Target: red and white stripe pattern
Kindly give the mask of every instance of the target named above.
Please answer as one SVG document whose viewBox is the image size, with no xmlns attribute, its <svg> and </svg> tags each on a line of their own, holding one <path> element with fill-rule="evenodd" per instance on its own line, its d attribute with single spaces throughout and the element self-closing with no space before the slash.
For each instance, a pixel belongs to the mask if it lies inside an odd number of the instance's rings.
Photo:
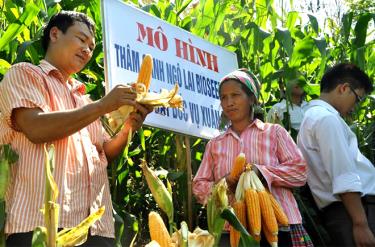
<svg viewBox="0 0 375 247">
<path fill-rule="evenodd" d="M 282 206 L 289 220 L 290 224 L 299 224 L 303 222 L 295 199 L 291 190 L 294 187 L 298 187 L 304 185 L 306 181 L 306 163 L 300 151 L 293 140 L 285 129 L 279 125 L 266 123 L 256 119 L 239 136 L 229 128 L 225 133 L 213 139 L 207 144 L 204 156 L 198 171 L 193 181 L 193 192 L 200 203 L 205 204 L 208 197 L 211 191 L 212 185 L 226 175 L 230 173 L 235 157 L 241 152 L 245 153 L 246 159 L 248 163 L 255 164 L 265 179 L 271 192 Z"/>
<path fill-rule="evenodd" d="M 45 184 L 44 169 L 45 158 L 43 144 L 34 144 L 28 140 L 24 134 L 16 130 L 12 124 L 12 110 L 19 107 L 33 108 L 37 107 L 46 112 L 74 109 L 88 103 L 89 99 L 83 93 L 81 83 L 73 79 L 66 82 L 62 80 L 61 74 L 57 69 L 43 59 L 40 65 L 36 66 L 28 63 L 22 63 L 12 66 L 0 84 L 0 109 L 1 113 L 0 126 L 0 144 L 9 143 L 19 156 L 19 161 L 11 167 L 11 179 L 6 196 L 6 207 L 7 217 L 5 229 L 7 234 L 32 231 L 38 226 L 43 225 L 43 216 L 40 210 L 43 206 Z M 72 227 L 78 224 L 92 212 L 104 204 L 106 208 L 105 214 L 91 229 L 91 234 L 114 238 L 114 224 L 107 172 L 107 160 L 102 147 L 104 142 L 109 138 L 98 119 L 93 123 L 70 136 L 47 144 L 53 144 L 55 148 L 55 166 L 53 174 L 59 189 L 58 202 L 60 206 L 59 228 Z"/>
</svg>

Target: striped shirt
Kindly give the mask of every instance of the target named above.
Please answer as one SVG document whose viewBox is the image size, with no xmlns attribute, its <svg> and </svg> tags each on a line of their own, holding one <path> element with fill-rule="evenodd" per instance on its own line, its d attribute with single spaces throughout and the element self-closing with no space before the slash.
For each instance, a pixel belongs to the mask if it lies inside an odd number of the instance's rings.
<svg viewBox="0 0 375 247">
<path fill-rule="evenodd" d="M 5 230 L 7 234 L 32 231 L 35 227 L 43 225 L 43 216 L 40 210 L 43 206 L 45 183 L 45 165 L 44 144 L 35 144 L 29 141 L 24 134 L 16 129 L 12 122 L 12 110 L 16 108 L 39 108 L 45 112 L 61 111 L 81 107 L 90 102 L 89 98 L 84 95 L 84 85 L 71 77 L 67 82 L 63 80 L 62 74 L 54 67 L 43 59 L 38 67 L 29 63 L 20 63 L 12 66 L 0 84 L 0 109 L 1 113 L 0 126 L 0 144 L 10 143 L 12 147 L 19 155 L 19 161 L 11 167 L 10 183 L 6 195 L 6 210 L 7 216 Z M 112 214 L 112 207 L 107 174 L 107 161 L 103 148 L 103 144 L 109 138 L 98 119 L 86 127 L 67 137 L 46 144 L 53 144 L 55 148 L 55 166 L 53 174 L 59 189 L 59 195 L 57 201 L 60 205 L 59 224 L 60 228 L 72 227 L 77 225 L 90 214 L 102 206 L 106 207 L 105 213 L 102 217 L 91 229 L 91 234 L 114 238 L 114 222 Z"/>
<path fill-rule="evenodd" d="M 202 162 L 196 175 L 193 181 L 193 192 L 200 203 L 205 204 L 212 188 L 213 184 L 226 175 L 230 173 L 235 157 L 241 152 L 245 153 L 247 163 L 254 163 L 265 179 L 271 192 L 281 205 L 289 220 L 289 224 L 302 224 L 302 219 L 296 201 L 291 190 L 292 188 L 304 185 L 306 181 L 306 163 L 302 155 L 293 140 L 285 129 L 277 124 L 264 123 L 256 118 L 239 136 L 230 128 L 223 134 L 209 141 L 206 147 Z"/>
</svg>

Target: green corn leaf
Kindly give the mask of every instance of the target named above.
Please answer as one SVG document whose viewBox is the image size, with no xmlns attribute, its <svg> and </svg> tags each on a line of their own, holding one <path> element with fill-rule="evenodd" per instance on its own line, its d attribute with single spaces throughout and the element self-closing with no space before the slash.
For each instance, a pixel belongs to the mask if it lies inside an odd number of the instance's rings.
<svg viewBox="0 0 375 247">
<path fill-rule="evenodd" d="M 240 232 L 241 236 L 239 244 L 239 247 L 246 247 L 259 246 L 259 243 L 252 238 L 252 237 L 243 226 L 238 219 L 235 214 L 233 210 L 234 209 L 227 207 L 229 208 L 224 209 L 222 213 L 221 212 L 221 217 L 229 222 L 236 230 Z"/>
<path fill-rule="evenodd" d="M 23 29 L 30 25 L 30 24 L 35 17 L 36 17 L 40 10 L 39 9 L 34 3 L 30 2 L 26 5 L 26 7 L 24 11 L 20 17 L 17 23 L 15 22 L 9 25 L 7 29 L 3 35 L 0 39 L 0 50 L 1 50 L 14 39 L 23 31 Z"/>
<path fill-rule="evenodd" d="M 31 246 L 34 247 L 47 247 L 47 231 L 45 227 L 38 227 L 34 230 L 32 238 L 32 242 Z"/>
</svg>

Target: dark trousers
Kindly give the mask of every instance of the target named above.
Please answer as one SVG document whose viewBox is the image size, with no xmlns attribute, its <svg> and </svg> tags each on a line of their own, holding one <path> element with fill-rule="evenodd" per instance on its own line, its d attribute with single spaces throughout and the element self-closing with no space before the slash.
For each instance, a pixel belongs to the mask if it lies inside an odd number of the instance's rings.
<svg viewBox="0 0 375 247">
<path fill-rule="evenodd" d="M 353 239 L 352 221 L 344 206 L 342 202 L 334 202 L 328 206 L 323 209 L 323 220 L 331 239 L 331 246 L 343 247 L 345 246 L 350 247 L 355 246 L 354 237 Z M 367 196 L 362 198 L 362 202 L 367 218 L 370 229 L 375 235 L 375 196 Z"/>
<path fill-rule="evenodd" d="M 278 234 L 278 247 L 292 247 L 292 241 L 290 232 L 283 231 L 279 231 Z M 261 236 L 260 247 L 269 247 L 271 246 L 267 241 L 262 231 Z"/>
<path fill-rule="evenodd" d="M 280 231 L 278 233 L 278 246 L 281 247 L 292 247 L 292 241 L 291 237 L 290 232 Z M 219 247 L 229 247 L 230 245 L 230 234 L 228 233 L 222 233 L 219 245 Z M 262 234 L 260 243 L 260 247 L 269 247 L 271 246 L 267 241 L 265 237 L 262 232 Z"/>
<path fill-rule="evenodd" d="M 9 236 L 6 241 L 6 247 L 29 247 L 31 246 L 32 236 L 33 232 L 28 232 L 26 233 L 21 233 L 13 234 L 9 235 Z M 82 245 L 79 246 L 83 247 L 111 247 L 115 246 L 115 242 L 114 239 L 97 236 L 88 236 L 88 238 L 86 242 Z"/>
</svg>

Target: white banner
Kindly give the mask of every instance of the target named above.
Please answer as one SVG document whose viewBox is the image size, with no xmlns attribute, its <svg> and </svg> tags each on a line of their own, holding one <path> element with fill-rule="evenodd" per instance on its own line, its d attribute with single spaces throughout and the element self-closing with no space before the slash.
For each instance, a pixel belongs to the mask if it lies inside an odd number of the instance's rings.
<svg viewBox="0 0 375 247">
<path fill-rule="evenodd" d="M 151 126 L 169 130 L 185 134 L 209 139 L 219 134 L 218 127 L 221 114 L 218 90 L 219 82 L 224 75 L 238 68 L 236 54 L 206 41 L 180 28 L 154 17 L 143 11 L 117 0 L 102 0 L 103 34 L 107 90 L 111 89 L 118 84 L 128 84 L 136 80 L 144 54 L 151 54 L 153 58 L 153 72 L 150 90 L 158 93 L 162 87 L 169 90 L 177 83 L 180 88 L 179 93 L 184 99 L 184 111 L 170 108 L 158 108 L 146 118 L 145 124 Z"/>
</svg>

